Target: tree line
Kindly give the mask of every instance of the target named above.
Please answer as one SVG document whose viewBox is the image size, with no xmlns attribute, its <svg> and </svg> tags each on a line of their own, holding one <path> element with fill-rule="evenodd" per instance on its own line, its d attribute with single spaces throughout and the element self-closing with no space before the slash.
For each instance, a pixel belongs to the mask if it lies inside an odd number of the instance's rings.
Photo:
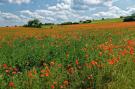
<svg viewBox="0 0 135 89">
<path fill-rule="evenodd" d="M 44 23 L 44 24 L 39 21 L 41 20 L 35 19 L 33 20 L 31 20 L 27 22 L 28 23 L 23 26 L 25 27 L 29 27 L 40 28 L 44 25 L 49 25 L 47 26 L 52 25 L 56 25 L 53 23 Z M 91 23 L 93 21 L 91 20 L 83 20 L 85 21 L 73 22 L 64 22 L 58 25 L 66 25 L 79 24 Z M 120 16 L 121 19 L 123 19 L 123 22 L 128 22 L 135 21 L 135 13 L 130 16 L 125 16 L 127 17 Z M 101 20 L 105 20 L 103 17 Z"/>
</svg>

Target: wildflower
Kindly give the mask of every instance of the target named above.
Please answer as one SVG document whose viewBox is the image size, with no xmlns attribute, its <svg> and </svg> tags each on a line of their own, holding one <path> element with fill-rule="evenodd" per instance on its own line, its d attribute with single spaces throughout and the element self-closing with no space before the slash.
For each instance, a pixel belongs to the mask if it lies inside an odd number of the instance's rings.
<svg viewBox="0 0 135 89">
<path fill-rule="evenodd" d="M 7 73 L 11 72 L 9 70 L 5 70 L 6 74 Z"/>
<path fill-rule="evenodd" d="M 15 87 L 15 84 L 13 82 L 9 82 L 8 86 L 11 87 Z"/>
<path fill-rule="evenodd" d="M 133 55 L 134 53 L 134 48 L 132 47 L 130 47 L 130 54 Z"/>
<path fill-rule="evenodd" d="M 58 83 L 56 82 L 52 83 L 55 85 Z"/>
<path fill-rule="evenodd" d="M 135 46 L 135 41 L 133 40 L 129 40 L 127 41 L 128 45 L 129 46 L 133 46 L 131 47 Z"/>
<path fill-rule="evenodd" d="M 108 60 L 108 63 L 111 65 L 115 64 L 115 60 L 111 59 L 112 60 Z"/>
<path fill-rule="evenodd" d="M 125 48 L 121 53 L 122 56 L 125 56 L 127 54 L 127 50 Z"/>
<path fill-rule="evenodd" d="M 29 70 L 28 75 L 29 78 L 33 78 L 34 77 L 31 71 L 30 72 Z"/>
<path fill-rule="evenodd" d="M 17 74 L 17 72 L 15 71 L 13 71 L 12 74 Z"/>
<path fill-rule="evenodd" d="M 53 85 L 52 84 L 51 89 L 55 89 L 55 86 Z"/>
<path fill-rule="evenodd" d="M 79 63 L 78 59 L 76 59 L 76 65 L 80 64 Z"/>
<path fill-rule="evenodd" d="M 47 73 L 45 73 L 45 76 L 48 77 L 50 75 Z"/>
<path fill-rule="evenodd" d="M 61 85 L 60 88 L 63 89 L 65 87 Z"/>
<path fill-rule="evenodd" d="M 7 64 L 3 64 L 3 68 L 7 68 L 8 67 Z"/>
<path fill-rule="evenodd" d="M 97 62 L 93 60 L 94 61 L 91 61 L 92 66 L 93 65 L 97 65 Z"/>
</svg>

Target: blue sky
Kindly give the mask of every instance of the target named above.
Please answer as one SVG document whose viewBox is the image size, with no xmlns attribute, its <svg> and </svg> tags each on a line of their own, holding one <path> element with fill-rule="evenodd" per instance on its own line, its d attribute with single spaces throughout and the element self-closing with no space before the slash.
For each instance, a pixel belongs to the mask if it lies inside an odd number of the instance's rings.
<svg viewBox="0 0 135 89">
<path fill-rule="evenodd" d="M 36 18 L 40 19 L 41 22 L 46 23 L 44 22 L 49 22 L 60 23 L 66 21 L 76 21 L 88 19 L 99 19 L 104 17 L 105 18 L 113 18 L 121 16 L 125 16 L 135 13 L 135 0 L 0 0 L 0 26 L 15 25 L 21 25 L 25 24 L 29 20 Z"/>
</svg>

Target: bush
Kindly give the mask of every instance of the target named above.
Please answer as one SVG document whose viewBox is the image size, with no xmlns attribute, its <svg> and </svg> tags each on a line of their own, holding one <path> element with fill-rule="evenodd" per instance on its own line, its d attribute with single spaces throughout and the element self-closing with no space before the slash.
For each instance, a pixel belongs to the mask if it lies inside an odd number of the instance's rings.
<svg viewBox="0 0 135 89">
<path fill-rule="evenodd" d="M 30 27 L 41 28 L 42 24 L 38 19 L 34 19 L 34 20 L 27 21 L 29 22 L 25 25 L 23 26 L 26 27 Z"/>
</svg>

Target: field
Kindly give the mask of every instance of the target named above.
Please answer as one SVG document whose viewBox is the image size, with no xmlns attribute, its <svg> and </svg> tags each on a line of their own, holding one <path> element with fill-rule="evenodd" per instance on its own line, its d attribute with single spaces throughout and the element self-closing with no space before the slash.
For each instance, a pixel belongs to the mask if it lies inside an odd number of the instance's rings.
<svg viewBox="0 0 135 89">
<path fill-rule="evenodd" d="M 113 23 L 91 24 L 65 25 L 64 26 L 60 25 L 46 28 L 35 28 L 13 27 L 1 27 L 0 30 L 0 89 L 134 89 L 135 87 L 135 27 L 135 22 L 124 23 L 122 22 L 115 22 Z"/>
<path fill-rule="evenodd" d="M 99 20 L 95 20 L 91 22 L 94 23 L 99 23 L 97 24 L 102 23 L 110 23 L 119 22 L 123 22 L 123 19 L 121 18 L 113 18 L 111 19 L 107 18 L 109 19 Z"/>
</svg>

